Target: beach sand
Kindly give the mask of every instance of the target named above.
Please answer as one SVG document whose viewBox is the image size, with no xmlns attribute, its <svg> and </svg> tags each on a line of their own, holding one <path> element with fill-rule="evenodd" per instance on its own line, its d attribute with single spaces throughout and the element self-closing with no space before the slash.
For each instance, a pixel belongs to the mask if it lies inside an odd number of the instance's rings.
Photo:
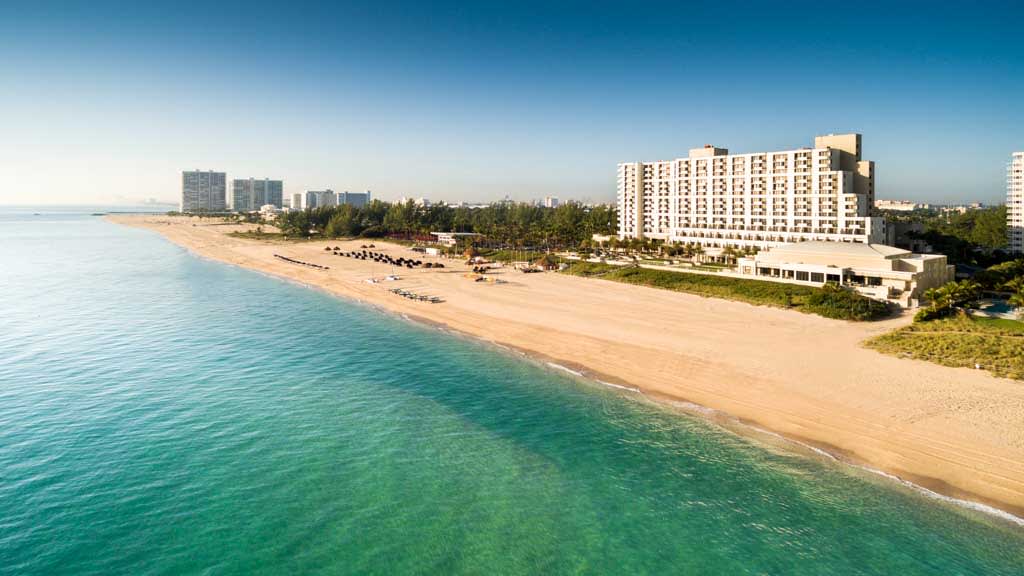
<svg viewBox="0 0 1024 576">
<path fill-rule="evenodd" d="M 446 263 L 445 270 L 397 269 L 401 281 L 372 284 L 364 280 L 392 273 L 391 266 L 332 255 L 323 249 L 327 245 L 353 250 L 372 241 L 267 242 L 230 237 L 227 232 L 254 228 L 179 217 L 110 215 L 113 222 L 153 230 L 199 255 L 304 283 L 531 354 L 610 383 L 638 389 L 653 398 L 693 403 L 734 417 L 740 421 L 825 450 L 843 460 L 875 468 L 950 497 L 981 503 L 1024 517 L 1024 384 L 976 370 L 947 367 L 884 355 L 860 346 L 865 339 L 909 323 L 909 316 L 873 323 L 842 322 L 797 312 L 554 273 L 524 274 L 509 269 L 493 274 L 507 284 L 476 283 L 464 277 L 467 267 L 460 261 L 425 257 L 400 246 L 374 241 L 378 252 Z M 395 286 L 445 299 L 443 304 L 409 301 L 387 291 Z M 275 259 L 274 253 L 331 267 L 327 272 Z"/>
</svg>

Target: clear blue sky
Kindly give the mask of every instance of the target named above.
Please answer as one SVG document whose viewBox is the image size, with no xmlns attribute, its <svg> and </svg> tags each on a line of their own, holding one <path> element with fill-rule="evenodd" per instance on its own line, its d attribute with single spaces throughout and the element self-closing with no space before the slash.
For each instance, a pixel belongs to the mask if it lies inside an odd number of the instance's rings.
<svg viewBox="0 0 1024 576">
<path fill-rule="evenodd" d="M 0 170 L 4 175 L 0 203 L 104 203 L 119 198 L 178 198 L 181 169 L 219 169 L 234 177 L 281 177 L 288 193 L 308 188 L 373 189 L 383 199 L 412 195 L 452 201 L 546 196 L 613 200 L 616 162 L 684 157 L 689 148 L 711 143 L 742 152 L 809 146 L 816 134 L 847 131 L 863 132 L 865 155 L 877 162 L 879 197 L 939 201 L 1002 200 L 1005 164 L 1012 150 L 1024 149 L 1024 2 L 949 4 L 934 2 L 833 3 L 817 2 L 523 2 L 371 2 L 355 5 L 241 2 L 207 5 L 203 3 L 108 3 L 0 5 Z"/>
</svg>

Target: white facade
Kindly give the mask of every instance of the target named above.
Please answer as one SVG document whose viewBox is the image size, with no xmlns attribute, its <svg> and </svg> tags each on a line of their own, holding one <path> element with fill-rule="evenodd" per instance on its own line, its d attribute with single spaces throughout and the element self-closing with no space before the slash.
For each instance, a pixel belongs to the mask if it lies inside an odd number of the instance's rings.
<svg viewBox="0 0 1024 576">
<path fill-rule="evenodd" d="M 929 204 L 920 204 L 904 200 L 875 200 L 874 207 L 881 210 L 904 211 L 913 211 L 919 209 L 924 209 L 929 208 Z"/>
<path fill-rule="evenodd" d="M 1007 216 L 1008 251 L 1019 254 L 1024 253 L 1024 152 L 1015 152 L 1012 157 L 1008 170 Z"/>
<path fill-rule="evenodd" d="M 639 237 L 717 247 L 751 247 L 766 248 L 792 242 L 815 240 L 841 242 L 882 243 L 885 235 L 883 219 L 869 216 L 874 200 L 874 162 L 861 160 L 861 136 L 856 134 L 817 136 L 814 147 L 787 151 L 729 155 L 728 150 L 709 146 L 691 150 L 688 157 L 667 161 L 624 163 L 618 165 L 619 238 Z"/>
<path fill-rule="evenodd" d="M 554 197 L 548 196 L 550 197 L 545 197 L 544 202 L 544 206 L 548 208 L 556 208 L 559 206 L 560 202 L 558 197 Z"/>
<path fill-rule="evenodd" d="M 275 204 L 264 204 L 259 208 L 259 212 L 262 217 L 268 220 L 272 220 L 276 218 L 278 214 L 279 214 L 285 211 L 284 209 L 274 205 Z"/>
<path fill-rule="evenodd" d="M 406 204 L 412 202 L 415 206 L 423 208 L 431 207 L 432 203 L 428 198 L 422 197 L 417 198 L 413 197 L 406 197 L 404 196 L 398 199 L 398 204 Z"/>
<path fill-rule="evenodd" d="M 783 245 L 760 252 L 754 256 L 739 259 L 737 269 L 740 274 L 754 276 L 759 279 L 818 286 L 831 282 L 850 288 L 875 299 L 897 303 L 904 307 L 914 307 L 927 289 L 942 286 L 955 278 L 954 266 L 948 264 L 946 256 L 935 254 L 914 254 L 907 250 L 883 245 L 857 243 L 803 242 Z"/>
<path fill-rule="evenodd" d="M 226 173 L 220 172 L 195 170 L 182 172 L 182 194 L 179 208 L 181 212 L 222 212 L 227 209 L 226 198 Z"/>
</svg>

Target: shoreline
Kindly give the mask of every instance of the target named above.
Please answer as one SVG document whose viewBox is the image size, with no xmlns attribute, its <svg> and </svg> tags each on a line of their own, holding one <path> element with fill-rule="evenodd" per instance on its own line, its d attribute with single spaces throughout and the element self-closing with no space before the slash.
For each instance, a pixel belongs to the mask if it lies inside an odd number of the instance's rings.
<svg viewBox="0 0 1024 576">
<path fill-rule="evenodd" d="M 820 455 L 896 481 L 920 493 L 1024 526 L 1024 443 L 1019 442 L 1020 422 L 1007 422 L 1008 442 L 974 442 L 967 446 L 951 446 L 952 438 L 930 437 L 887 430 L 885 421 L 844 423 L 843 429 L 827 421 L 845 407 L 824 394 L 817 397 L 796 385 L 800 397 L 786 398 L 786 390 L 772 376 L 788 374 L 784 357 L 753 367 L 765 369 L 766 375 L 736 369 L 723 357 L 719 363 L 685 348 L 666 370 L 645 370 L 660 381 L 645 380 L 643 359 L 631 361 L 628 352 L 635 346 L 609 338 L 596 339 L 585 324 L 565 330 L 556 318 L 550 334 L 527 322 L 521 316 L 550 310 L 527 301 L 493 302 L 488 289 L 499 299 L 507 286 L 479 286 L 468 305 L 458 311 L 471 316 L 475 308 L 502 306 L 503 318 L 481 312 L 477 318 L 447 318 L 450 304 L 426 305 L 384 295 L 380 287 L 337 276 L 357 274 L 357 278 L 372 274 L 374 265 L 345 258 L 330 258 L 331 271 L 289 269 L 287 263 L 268 263 L 266 253 L 281 250 L 307 261 L 324 261 L 323 242 L 284 244 L 227 237 L 230 226 L 192 226 L 193 221 L 167 217 L 107 215 L 110 222 L 151 230 L 200 257 L 253 270 L 362 303 L 406 319 L 506 349 L 553 369 L 641 396 L 646 400 L 704 418 L 742 436 L 752 436 L 737 427 L 774 437 Z M 726 301 L 704 302 L 702 297 L 659 291 L 656 300 L 670 300 L 681 307 L 728 308 L 727 313 L 751 315 L 754 322 L 767 322 L 769 338 L 774 324 L 798 335 L 800 328 L 850 326 L 847 322 L 821 319 L 804 320 L 787 317 L 808 315 Z M 621 301 L 605 303 L 606 308 L 640 299 L 656 289 L 618 284 L 616 289 L 603 287 L 604 281 L 543 274 L 509 281 L 521 289 L 547 283 L 566 284 L 555 289 L 592 287 L 587 299 L 597 301 L 604 290 L 615 293 Z M 422 282 L 430 289 L 456 289 L 467 293 L 460 263 L 443 272 L 409 271 L 409 276 Z M 928 365 L 926 372 L 944 371 L 945 380 L 998 381 L 999 393 L 1014 392 L 1004 380 L 966 370 Z M 375 240 L 331 242 L 351 250 L 353 244 L 378 242 L 377 251 L 404 252 L 406 248 Z M 904 320 L 890 320 L 859 327 L 859 332 L 887 331 Z M 558 335 L 579 338 L 579 347 L 558 340 L 561 350 L 548 353 Z M 752 393 L 727 394 L 713 390 L 724 382 Z M 706 319 L 696 318 L 697 332 L 715 328 L 715 313 L 709 327 Z M 583 312 L 561 319 L 566 324 L 590 320 Z M 920 361 L 892 359 L 878 363 L 900 362 L 916 372 Z M 898 455 L 897 462 L 872 457 L 874 450 Z M 1010 397 L 1012 406 L 1024 401 L 1024 389 Z M 510 329 L 506 333 L 487 327 L 497 320 Z M 609 361 L 605 347 L 627 355 Z M 544 296 L 559 297 L 545 285 Z M 573 305 L 572 293 L 561 304 Z M 786 412 L 773 420 L 780 407 Z M 601 370 L 602 362 L 615 370 Z"/>
</svg>

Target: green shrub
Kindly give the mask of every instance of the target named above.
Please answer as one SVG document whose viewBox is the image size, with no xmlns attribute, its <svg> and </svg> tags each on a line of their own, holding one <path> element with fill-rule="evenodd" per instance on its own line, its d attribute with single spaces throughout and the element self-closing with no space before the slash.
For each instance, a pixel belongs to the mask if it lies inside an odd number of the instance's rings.
<svg viewBox="0 0 1024 576">
<path fill-rule="evenodd" d="M 361 231 L 358 237 L 365 238 L 380 238 L 385 236 L 386 232 L 384 228 L 380 226 L 371 226 Z"/>
<path fill-rule="evenodd" d="M 805 304 L 807 311 L 830 318 L 862 321 L 883 317 L 889 313 L 889 307 L 884 303 L 861 295 L 849 290 L 844 289 L 833 283 L 828 283 L 815 293 L 809 296 Z"/>
<path fill-rule="evenodd" d="M 574 263 L 568 273 L 586 277 L 595 277 L 627 283 L 745 302 L 753 304 L 796 309 L 830 318 L 862 321 L 885 317 L 890 311 L 885 304 L 836 286 L 823 288 L 724 276 L 617 266 L 594 263 Z"/>
</svg>

